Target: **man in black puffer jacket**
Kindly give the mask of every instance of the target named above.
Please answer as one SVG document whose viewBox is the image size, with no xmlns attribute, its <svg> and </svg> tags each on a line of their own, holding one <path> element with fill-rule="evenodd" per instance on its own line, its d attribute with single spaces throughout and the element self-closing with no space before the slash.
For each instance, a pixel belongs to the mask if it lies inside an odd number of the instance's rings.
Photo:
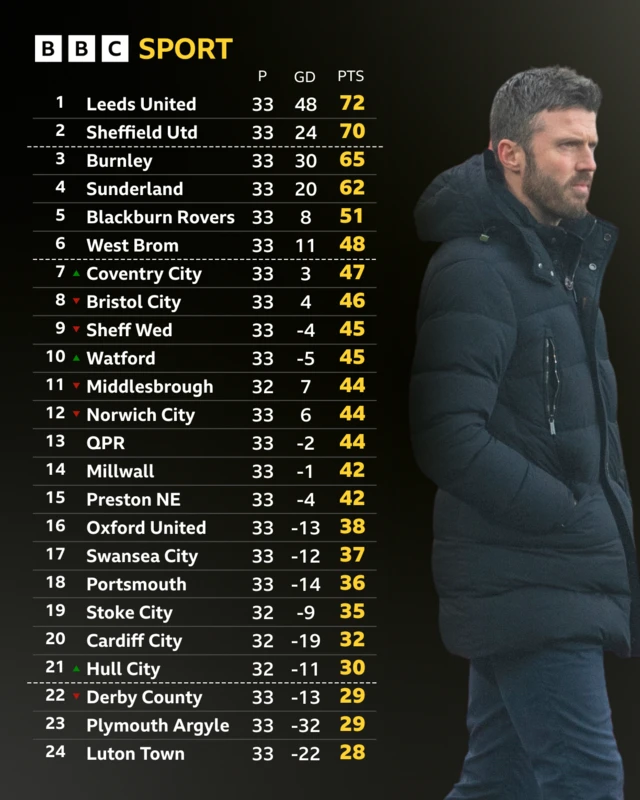
<svg viewBox="0 0 640 800">
<path fill-rule="evenodd" d="M 617 393 L 599 300 L 603 276 L 617 237 L 616 228 L 586 212 L 595 167 L 596 117 L 602 96 L 598 86 L 569 68 L 551 67 L 518 73 L 498 90 L 491 111 L 491 148 L 435 178 L 415 207 L 420 238 L 442 243 L 428 266 L 421 293 L 410 399 L 412 442 L 419 468 L 438 486 L 434 507 L 432 569 L 440 604 L 439 626 L 446 649 L 470 660 L 468 726 L 470 738 L 461 778 L 446 800 L 622 800 L 623 768 L 613 733 L 604 674 L 603 650 L 623 656 L 640 655 L 640 585 L 633 533 L 632 507 L 617 423 Z"/>
</svg>

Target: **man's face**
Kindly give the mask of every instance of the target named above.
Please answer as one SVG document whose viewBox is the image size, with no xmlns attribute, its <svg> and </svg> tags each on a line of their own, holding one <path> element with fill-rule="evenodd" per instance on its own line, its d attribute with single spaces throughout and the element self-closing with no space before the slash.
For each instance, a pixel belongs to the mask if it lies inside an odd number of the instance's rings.
<svg viewBox="0 0 640 800">
<path fill-rule="evenodd" d="M 534 121 L 535 131 L 529 144 L 525 151 L 527 158 L 522 178 L 522 191 L 539 210 L 543 219 L 580 218 L 586 215 L 590 189 L 596 167 L 594 152 L 597 143 L 596 114 L 581 108 L 541 112 Z"/>
</svg>

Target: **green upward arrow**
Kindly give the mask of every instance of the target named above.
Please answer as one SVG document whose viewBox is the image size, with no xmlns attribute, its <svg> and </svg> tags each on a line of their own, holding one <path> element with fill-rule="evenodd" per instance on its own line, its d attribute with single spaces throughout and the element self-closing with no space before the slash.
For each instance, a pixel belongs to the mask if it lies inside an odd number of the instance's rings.
<svg viewBox="0 0 640 800">
<path fill-rule="evenodd" d="M 79 277 L 80 275 L 80 274 L 77 270 L 73 273 L 73 277 Z"/>
<path fill-rule="evenodd" d="M 78 666 L 76 666 L 78 665 L 74 666 L 73 671 L 74 672 L 80 672 L 80 670 Z"/>
<path fill-rule="evenodd" d="M 74 362 L 79 362 L 80 360 L 79 356 L 76 354 L 73 359 Z"/>
</svg>

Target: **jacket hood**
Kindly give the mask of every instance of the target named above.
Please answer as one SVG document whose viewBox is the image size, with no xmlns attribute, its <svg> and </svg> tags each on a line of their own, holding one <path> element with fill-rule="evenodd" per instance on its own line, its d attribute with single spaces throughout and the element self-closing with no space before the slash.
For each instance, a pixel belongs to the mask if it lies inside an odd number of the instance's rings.
<svg viewBox="0 0 640 800">
<path fill-rule="evenodd" d="M 487 171 L 489 158 L 493 160 L 493 153 L 487 149 L 484 153 L 475 155 L 464 162 L 446 170 L 436 177 L 428 186 L 417 203 L 414 214 L 418 235 L 424 241 L 442 242 L 465 236 L 475 236 L 488 232 L 488 227 L 500 224 L 502 216 L 497 205 L 495 196 L 488 183 Z"/>
<path fill-rule="evenodd" d="M 461 237 L 488 235 L 496 231 L 507 233 L 515 227 L 519 229 L 528 228 L 540 233 L 550 228 L 537 222 L 526 207 L 507 188 L 501 173 L 496 165 L 493 151 L 487 149 L 462 163 L 444 171 L 431 182 L 418 201 L 414 213 L 418 235 L 423 241 L 444 242 Z M 587 214 L 582 220 L 562 220 L 562 226 L 583 239 L 596 221 L 592 214 Z"/>
</svg>

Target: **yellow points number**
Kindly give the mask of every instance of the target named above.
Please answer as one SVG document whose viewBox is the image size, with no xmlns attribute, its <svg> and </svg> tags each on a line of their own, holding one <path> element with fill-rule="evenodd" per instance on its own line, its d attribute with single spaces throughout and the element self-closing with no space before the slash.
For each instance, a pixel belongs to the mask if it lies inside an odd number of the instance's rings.
<svg viewBox="0 0 640 800">
<path fill-rule="evenodd" d="M 365 617 L 365 612 L 364 603 L 360 602 L 361 603 L 340 603 L 341 610 L 340 619 L 355 618 L 357 619 Z"/>
<path fill-rule="evenodd" d="M 365 360 L 364 349 L 345 349 L 338 360 L 343 363 L 359 365 L 364 364 Z"/>
<path fill-rule="evenodd" d="M 353 382 L 351 378 L 347 377 L 341 382 L 339 389 L 342 391 L 350 392 L 353 391 L 364 392 L 365 388 L 364 377 L 359 377 Z"/>
<path fill-rule="evenodd" d="M 343 111 L 350 108 L 355 111 L 360 111 L 365 110 L 364 101 L 364 96 L 360 95 L 340 95 L 340 99 L 344 101 L 342 108 Z"/>
<path fill-rule="evenodd" d="M 347 377 L 341 382 L 339 389 L 342 391 L 350 392 L 353 391 L 364 392 L 365 388 L 364 377 L 359 377 L 353 382 L 351 378 Z"/>
<path fill-rule="evenodd" d="M 339 249 L 344 249 L 348 251 L 354 251 L 361 252 L 365 250 L 365 236 L 345 236 L 339 245 Z"/>
<path fill-rule="evenodd" d="M 361 744 L 356 744 L 352 745 L 348 744 L 340 744 L 341 753 L 340 758 L 342 760 L 363 760 L 365 757 L 365 745 Z"/>
<path fill-rule="evenodd" d="M 356 293 L 346 292 L 339 301 L 339 305 L 349 307 L 361 308 L 365 306 L 366 301 L 364 292 L 354 292 Z"/>
<path fill-rule="evenodd" d="M 340 631 L 340 647 L 365 647 L 365 636 L 363 631 Z"/>
<path fill-rule="evenodd" d="M 352 447 L 356 447 L 361 449 L 365 449 L 365 439 L 364 434 L 359 434 L 354 437 L 350 434 L 346 434 L 341 440 L 339 446 L 349 449 Z"/>
<path fill-rule="evenodd" d="M 356 563 L 361 561 L 365 551 L 365 546 L 340 546 L 341 553 L 340 562 L 346 562 L 355 561 Z"/>
<path fill-rule="evenodd" d="M 364 405 L 355 406 L 355 411 L 351 405 L 344 406 L 339 415 L 340 418 L 348 420 L 356 419 L 362 422 L 366 417 Z"/>
<path fill-rule="evenodd" d="M 364 124 L 359 122 L 353 123 L 347 122 L 349 123 L 340 123 L 340 127 L 343 129 L 342 138 L 345 139 L 352 135 L 355 139 L 360 139 L 364 138 L 365 134 L 365 128 Z"/>
<path fill-rule="evenodd" d="M 344 195 L 364 195 L 365 193 L 364 187 L 366 183 L 361 179 L 343 179 L 340 184 L 340 193 Z"/>
<path fill-rule="evenodd" d="M 353 222 L 357 224 L 361 224 L 363 220 L 362 208 L 340 208 L 340 224 L 347 224 Z"/>
<path fill-rule="evenodd" d="M 365 324 L 363 320 L 346 320 L 339 329 L 339 333 L 348 336 L 362 336 L 365 332 Z"/>
<path fill-rule="evenodd" d="M 364 151 L 342 151 L 340 154 L 340 165 L 344 167 L 353 167 L 358 168 L 365 165 L 365 155 Z"/>
<path fill-rule="evenodd" d="M 365 492 L 362 490 L 345 490 L 341 496 L 339 501 L 341 504 L 365 506 Z"/>
<path fill-rule="evenodd" d="M 362 716 L 340 716 L 340 723 L 341 721 L 340 731 L 349 732 L 361 732 L 365 727 L 365 718 Z"/>
<path fill-rule="evenodd" d="M 345 278 L 348 280 L 354 279 L 359 280 L 364 272 L 365 266 L 364 264 L 345 264 L 339 273 L 339 277 Z"/>
<path fill-rule="evenodd" d="M 345 462 L 338 473 L 350 478 L 365 478 L 364 463 L 362 462 Z"/>
<path fill-rule="evenodd" d="M 340 659 L 340 675 L 349 675 L 353 674 L 359 676 L 363 675 L 365 673 L 366 669 L 365 661 L 361 659 L 357 659 L 353 660 L 349 659 Z"/>
<path fill-rule="evenodd" d="M 351 533 L 358 534 L 364 534 L 366 529 L 365 518 L 341 518 L 340 521 L 341 525 L 340 532 L 342 534 L 347 534 Z"/>
<path fill-rule="evenodd" d="M 340 703 L 353 703 L 357 704 L 363 702 L 366 696 L 365 688 L 360 687 L 342 687 L 340 691 Z"/>
<path fill-rule="evenodd" d="M 364 590 L 366 584 L 364 574 L 358 574 L 354 575 L 346 574 L 342 574 L 340 577 L 340 591 L 347 591 L 352 589 L 355 591 L 360 591 Z"/>
</svg>

